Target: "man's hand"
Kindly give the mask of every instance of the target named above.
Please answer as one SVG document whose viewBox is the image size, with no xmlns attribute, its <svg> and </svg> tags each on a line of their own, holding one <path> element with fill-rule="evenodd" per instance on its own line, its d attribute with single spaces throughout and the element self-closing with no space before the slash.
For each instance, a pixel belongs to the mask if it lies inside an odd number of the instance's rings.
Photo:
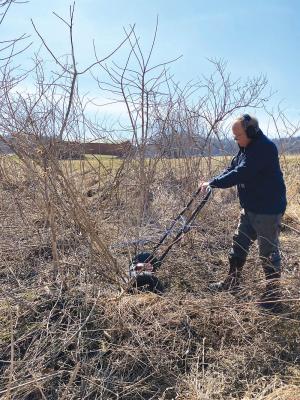
<svg viewBox="0 0 300 400">
<path fill-rule="evenodd" d="M 209 186 L 209 182 L 200 182 L 201 193 L 205 193 L 208 189 Z"/>
</svg>

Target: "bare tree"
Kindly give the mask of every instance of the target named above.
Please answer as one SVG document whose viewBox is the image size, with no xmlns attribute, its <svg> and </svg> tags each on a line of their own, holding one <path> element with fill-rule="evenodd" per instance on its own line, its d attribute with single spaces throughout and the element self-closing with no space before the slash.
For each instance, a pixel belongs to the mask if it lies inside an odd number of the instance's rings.
<svg viewBox="0 0 300 400">
<path fill-rule="evenodd" d="M 45 49 L 50 54 L 57 69 L 50 77 L 45 72 L 45 65 L 37 53 L 34 60 L 34 67 L 32 71 L 35 75 L 36 91 L 32 93 L 19 93 L 13 90 L 13 86 L 6 85 L 3 89 L 1 106 L 2 116 L 0 123 L 2 140 L 13 149 L 23 164 L 25 171 L 36 184 L 36 188 L 40 193 L 42 200 L 41 207 L 45 210 L 46 218 L 49 222 L 51 234 L 51 243 L 54 265 L 54 277 L 58 272 L 64 285 L 65 282 L 58 253 L 56 218 L 67 214 L 89 239 L 95 256 L 102 259 L 101 265 L 110 265 L 109 274 L 104 269 L 101 273 L 103 279 L 111 283 L 119 284 L 122 274 L 115 258 L 111 255 L 107 244 L 99 236 L 91 219 L 90 214 L 85 207 L 84 195 L 68 171 L 59 161 L 62 144 L 71 139 L 80 140 L 85 131 L 91 127 L 84 113 L 83 98 L 79 95 L 78 82 L 79 77 L 88 73 L 92 68 L 106 60 L 119 49 L 130 36 L 130 31 L 110 54 L 90 64 L 82 69 L 78 70 L 73 34 L 74 15 L 75 5 L 69 7 L 69 18 L 66 19 L 54 13 L 59 20 L 66 25 L 68 31 L 70 48 L 64 62 L 51 49 L 32 21 L 33 26 Z M 6 69 L 9 61 L 6 61 Z"/>
<path fill-rule="evenodd" d="M 141 225 L 146 217 L 151 197 L 151 186 L 155 173 L 157 164 L 163 153 L 155 154 L 154 152 L 154 157 L 149 157 L 149 150 L 154 142 L 154 138 L 158 135 L 162 135 L 167 128 L 168 118 L 161 124 L 157 124 L 157 110 L 164 108 L 166 115 L 169 115 L 176 103 L 170 100 L 175 96 L 173 89 L 169 84 L 171 81 L 168 69 L 169 65 L 177 59 L 154 65 L 152 63 L 152 55 L 156 40 L 158 27 L 158 21 L 157 21 L 152 43 L 148 52 L 144 52 L 139 38 L 136 33 L 133 26 L 131 29 L 132 33 L 131 37 L 127 31 L 129 48 L 127 59 L 122 66 L 114 62 L 110 65 L 98 64 L 107 74 L 108 80 L 103 80 L 97 79 L 100 90 L 107 92 L 112 102 L 125 104 L 129 121 L 129 125 L 125 126 L 121 124 L 121 129 L 126 131 L 131 135 L 133 144 L 136 148 L 135 158 L 138 160 L 138 170 L 137 177 L 139 184 L 139 224 Z"/>
</svg>

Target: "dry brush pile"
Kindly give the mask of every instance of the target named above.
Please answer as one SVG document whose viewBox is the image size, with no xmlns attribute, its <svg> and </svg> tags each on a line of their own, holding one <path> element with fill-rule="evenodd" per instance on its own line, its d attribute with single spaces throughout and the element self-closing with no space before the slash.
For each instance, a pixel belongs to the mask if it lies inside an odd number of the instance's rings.
<svg viewBox="0 0 300 400">
<path fill-rule="evenodd" d="M 287 313 L 276 315 L 261 312 L 256 304 L 264 282 L 255 249 L 249 256 L 242 293 L 235 297 L 229 294 L 212 295 L 207 289 L 208 282 L 221 277 L 226 271 L 226 256 L 237 220 L 238 206 L 235 191 L 216 192 L 195 223 L 194 228 L 168 256 L 159 275 L 167 288 L 163 296 L 147 293 L 128 295 L 125 290 L 129 259 L 135 252 L 152 248 L 152 242 L 137 246 L 135 241 L 146 239 L 156 240 L 190 196 L 194 186 L 180 168 L 177 175 L 172 166 L 157 169 L 141 219 L 140 201 L 146 197 L 137 183 L 134 161 L 126 161 L 116 170 L 103 169 L 100 181 L 90 167 L 71 169 L 72 165 L 48 155 L 46 164 L 41 151 L 36 157 L 19 148 L 19 160 L 14 158 L 1 160 L 1 221 L 0 376 L 0 394 L 3 399 L 208 399 L 300 399 L 300 365 L 299 244 L 299 194 L 291 184 L 293 202 L 286 215 L 282 238 L 284 296 L 287 300 Z M 85 195 L 93 187 L 93 197 Z M 299 174 L 299 163 L 292 168 Z"/>
</svg>

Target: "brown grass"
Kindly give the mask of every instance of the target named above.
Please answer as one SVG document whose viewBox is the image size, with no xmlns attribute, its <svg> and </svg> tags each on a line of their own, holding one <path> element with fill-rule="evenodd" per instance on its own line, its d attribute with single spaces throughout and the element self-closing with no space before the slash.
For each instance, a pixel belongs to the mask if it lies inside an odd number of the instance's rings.
<svg viewBox="0 0 300 400">
<path fill-rule="evenodd" d="M 207 289 L 209 282 L 221 278 L 227 272 L 226 258 L 238 217 L 238 204 L 234 190 L 217 191 L 201 213 L 193 229 L 179 245 L 172 250 L 158 274 L 167 287 L 165 295 L 144 294 L 128 295 L 122 290 L 125 286 L 120 276 L 126 276 L 129 258 L 137 251 L 154 248 L 152 243 L 137 247 L 119 244 L 140 238 L 156 239 L 184 204 L 195 186 L 195 181 L 188 179 L 192 165 L 185 164 L 178 174 L 172 173 L 174 167 L 159 169 L 151 186 L 151 196 L 143 224 L 139 226 L 138 205 L 140 193 L 134 169 L 127 165 L 116 180 L 114 173 L 101 171 L 101 180 L 94 170 L 61 172 L 53 165 L 47 182 L 39 167 L 18 169 L 14 164 L 2 168 L 1 185 L 0 278 L 1 282 L 0 315 L 0 399 L 165 399 L 192 400 L 197 399 L 300 400 L 300 330 L 299 257 L 300 253 L 299 190 L 299 165 L 294 160 L 286 174 L 290 202 L 282 232 L 283 284 L 286 313 L 278 315 L 261 312 L 257 304 L 264 282 L 255 246 L 249 256 L 244 276 L 244 289 L 240 295 L 235 297 L 227 293 L 212 295 Z M 89 198 L 84 195 L 95 180 L 96 194 Z M 45 181 L 51 201 L 45 198 Z"/>
</svg>

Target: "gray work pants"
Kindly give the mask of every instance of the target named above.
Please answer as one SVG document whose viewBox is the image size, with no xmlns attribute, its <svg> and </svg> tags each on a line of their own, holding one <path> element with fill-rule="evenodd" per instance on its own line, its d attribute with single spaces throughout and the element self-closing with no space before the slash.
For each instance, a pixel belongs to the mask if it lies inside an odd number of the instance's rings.
<svg viewBox="0 0 300 400">
<path fill-rule="evenodd" d="M 264 268 L 270 266 L 274 271 L 280 273 L 281 265 L 281 261 L 279 249 L 279 241 L 280 225 L 282 217 L 282 214 L 274 214 L 270 215 L 266 214 L 258 214 L 244 210 L 241 210 L 239 225 L 233 237 L 233 242 L 230 257 L 237 257 L 245 260 L 248 254 L 251 244 L 256 240 L 258 241 L 259 255 Z"/>
</svg>

